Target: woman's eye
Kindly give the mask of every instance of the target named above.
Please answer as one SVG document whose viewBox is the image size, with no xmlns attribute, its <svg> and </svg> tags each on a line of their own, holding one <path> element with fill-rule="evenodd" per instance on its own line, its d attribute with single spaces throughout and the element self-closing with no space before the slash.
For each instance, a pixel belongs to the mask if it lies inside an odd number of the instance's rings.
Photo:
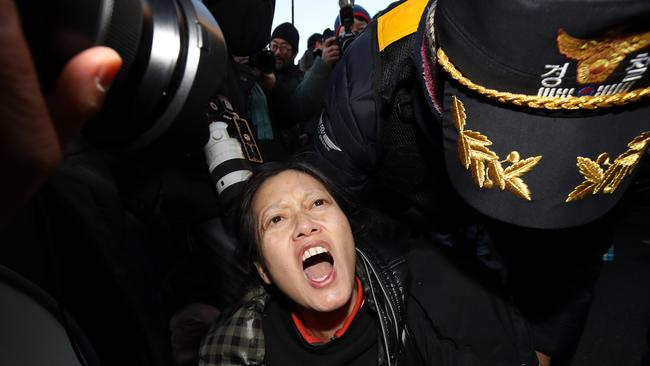
<svg viewBox="0 0 650 366">
<path fill-rule="evenodd" d="M 275 216 L 270 219 L 270 223 L 275 224 L 280 223 L 278 222 L 282 221 L 282 217 L 280 216 Z"/>
<path fill-rule="evenodd" d="M 314 201 L 314 206 L 321 206 L 325 204 L 325 200 L 323 199 L 316 199 L 318 200 Z"/>
</svg>

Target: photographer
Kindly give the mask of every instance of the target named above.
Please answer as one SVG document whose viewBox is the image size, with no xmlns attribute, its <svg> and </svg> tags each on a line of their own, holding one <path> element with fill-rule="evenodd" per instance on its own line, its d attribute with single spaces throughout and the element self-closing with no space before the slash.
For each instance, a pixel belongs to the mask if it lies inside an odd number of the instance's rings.
<svg viewBox="0 0 650 366">
<path fill-rule="evenodd" d="M 369 14 L 362 6 L 355 4 L 353 7 L 353 23 L 352 23 L 349 31 L 355 36 L 362 32 L 367 26 L 371 19 Z M 335 35 L 338 37 L 342 37 L 345 31 L 344 24 L 341 24 L 341 15 L 339 14 L 336 19 L 334 24 L 335 30 Z"/>
<path fill-rule="evenodd" d="M 306 72 L 310 69 L 314 62 L 316 58 L 322 56 L 323 40 L 323 35 L 317 33 L 313 33 L 308 39 L 307 44 L 308 48 L 300 59 L 298 64 L 301 71 Z"/>
<path fill-rule="evenodd" d="M 303 73 L 293 62 L 298 53 L 299 34 L 296 28 L 290 23 L 282 23 L 272 33 L 270 46 L 275 59 L 274 73 L 263 75 L 261 83 L 267 94 L 274 133 L 282 138 L 287 153 L 292 153 L 296 151 L 307 142 L 308 138 L 304 131 L 311 131 L 309 122 L 317 118 L 324 101 L 324 94 L 328 79 L 333 66 L 340 57 L 340 50 L 334 38 L 326 40 L 322 52 L 322 57 L 316 59 L 313 66 L 307 73 Z"/>
</svg>

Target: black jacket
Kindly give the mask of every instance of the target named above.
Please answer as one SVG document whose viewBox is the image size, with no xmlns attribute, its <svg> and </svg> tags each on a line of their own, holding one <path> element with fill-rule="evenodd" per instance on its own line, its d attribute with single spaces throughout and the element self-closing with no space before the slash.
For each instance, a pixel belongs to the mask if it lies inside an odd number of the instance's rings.
<svg viewBox="0 0 650 366">
<path fill-rule="evenodd" d="M 407 256 L 395 255 L 394 247 L 376 244 L 364 249 L 357 248 L 357 272 L 364 286 L 365 303 L 377 317 L 380 331 L 378 365 L 534 365 L 536 361 L 527 324 L 509 303 L 485 288 L 479 277 L 468 276 L 463 263 L 430 245 L 418 246 Z M 265 345 L 262 325 L 264 310 L 270 295 L 263 288 L 259 287 L 247 294 L 242 303 L 212 326 L 204 339 L 200 351 L 200 365 L 262 365 L 265 361 Z M 391 255 L 384 251 L 391 250 Z"/>
</svg>

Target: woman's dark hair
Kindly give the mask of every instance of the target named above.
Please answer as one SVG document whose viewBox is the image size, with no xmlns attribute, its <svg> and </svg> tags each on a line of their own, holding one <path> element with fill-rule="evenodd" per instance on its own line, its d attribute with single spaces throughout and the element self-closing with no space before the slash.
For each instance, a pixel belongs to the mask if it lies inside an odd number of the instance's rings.
<svg viewBox="0 0 650 366">
<path fill-rule="evenodd" d="M 244 188 L 239 213 L 239 236 L 241 253 L 243 257 L 249 264 L 249 269 L 252 273 L 255 270 L 254 263 L 263 263 L 263 259 L 258 236 L 256 219 L 253 213 L 253 201 L 256 194 L 264 182 L 273 177 L 283 172 L 290 170 L 304 173 L 319 181 L 332 196 L 341 209 L 348 218 L 356 211 L 356 206 L 342 188 L 311 164 L 305 162 L 300 160 L 295 160 L 288 162 L 270 162 L 258 166 Z"/>
</svg>

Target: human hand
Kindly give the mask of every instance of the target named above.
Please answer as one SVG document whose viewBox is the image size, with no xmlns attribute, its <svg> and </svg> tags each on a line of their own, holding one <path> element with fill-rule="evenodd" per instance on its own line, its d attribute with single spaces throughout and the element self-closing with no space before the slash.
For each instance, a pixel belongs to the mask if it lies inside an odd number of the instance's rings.
<svg viewBox="0 0 650 366">
<path fill-rule="evenodd" d="M 42 94 L 30 52 L 22 31 L 16 7 L 13 0 L 0 0 L 0 76 L 0 166 L 2 170 L 0 181 L 0 224 L 1 226 L 17 207 L 35 193 L 61 159 L 62 147 L 76 136 L 85 122 L 101 108 L 107 90 L 121 66 L 121 58 L 114 50 L 104 47 L 94 47 L 84 51 L 72 58 L 63 69 L 52 91 L 46 97 Z"/>
<path fill-rule="evenodd" d="M 275 86 L 277 79 L 274 73 L 266 74 L 260 72 L 259 69 L 254 69 L 255 71 L 256 76 L 258 77 L 259 83 L 264 90 L 268 91 L 272 90 Z"/>
<path fill-rule="evenodd" d="M 325 42 L 322 49 L 322 56 L 323 61 L 330 65 L 335 64 L 340 58 L 341 52 L 336 37 L 329 37 Z"/>
<path fill-rule="evenodd" d="M 536 353 L 539 363 L 540 366 L 550 366 L 551 361 L 551 357 L 545 354 L 538 351 L 536 351 Z"/>
<path fill-rule="evenodd" d="M 235 63 L 240 64 L 248 64 L 250 61 L 250 57 L 248 56 L 233 56 L 233 59 Z"/>
</svg>

